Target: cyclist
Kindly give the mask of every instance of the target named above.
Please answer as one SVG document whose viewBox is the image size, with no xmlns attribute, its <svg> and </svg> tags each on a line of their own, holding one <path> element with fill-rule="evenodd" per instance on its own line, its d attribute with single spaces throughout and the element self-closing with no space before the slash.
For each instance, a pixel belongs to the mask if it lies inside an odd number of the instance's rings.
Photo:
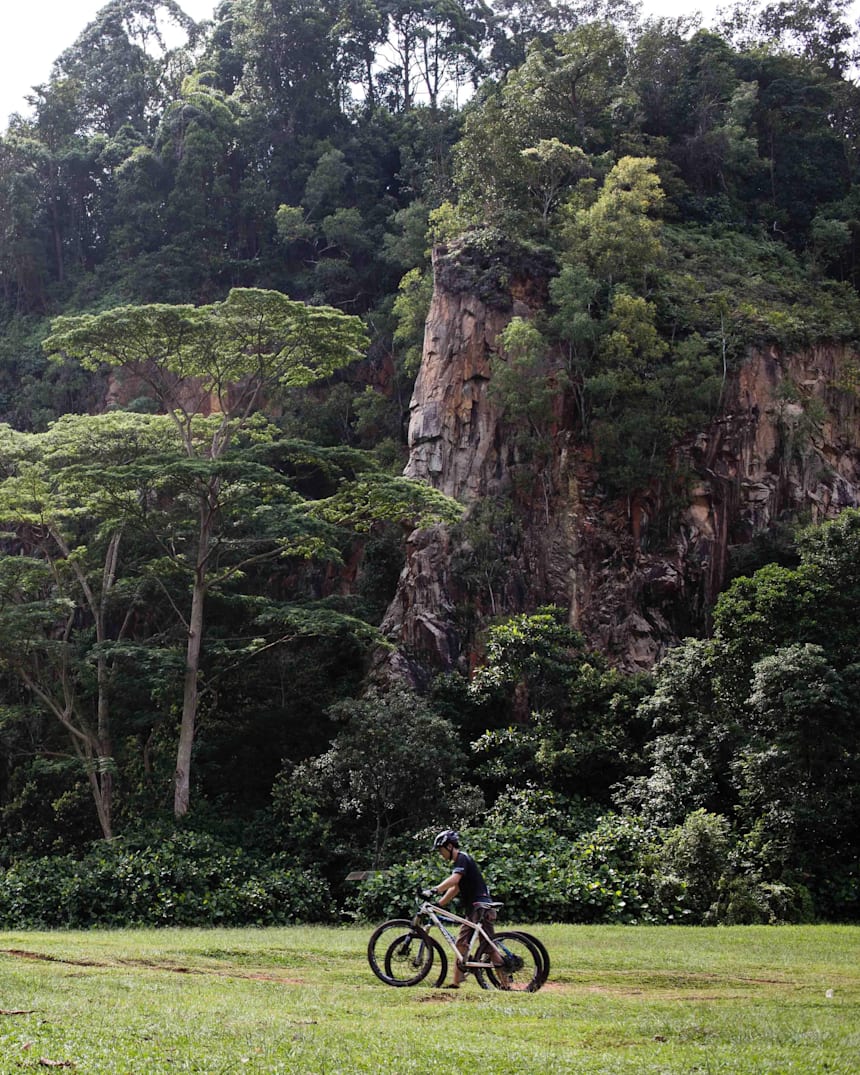
<svg viewBox="0 0 860 1075">
<path fill-rule="evenodd" d="M 460 838 L 455 830 L 445 829 L 435 837 L 433 846 L 446 862 L 451 863 L 452 871 L 433 891 L 439 894 L 438 905 L 445 906 L 458 896 L 463 908 L 463 916 L 471 922 L 481 924 L 488 937 L 494 937 L 494 923 L 497 917 L 496 909 L 492 905 L 489 889 L 474 859 L 459 848 Z M 463 925 L 460 930 L 456 944 L 463 960 L 467 956 L 473 932 L 469 926 Z M 462 970 L 458 965 L 454 967 L 452 981 L 448 988 L 458 988 L 465 977 Z"/>
</svg>

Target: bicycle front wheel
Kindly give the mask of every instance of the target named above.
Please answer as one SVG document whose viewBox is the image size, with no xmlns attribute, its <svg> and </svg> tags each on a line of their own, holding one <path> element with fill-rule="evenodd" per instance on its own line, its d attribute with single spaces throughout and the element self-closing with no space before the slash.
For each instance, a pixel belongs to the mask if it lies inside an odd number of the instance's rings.
<svg viewBox="0 0 860 1075">
<path fill-rule="evenodd" d="M 387 975 L 385 969 L 385 955 L 393 940 L 412 929 L 412 922 L 407 919 L 392 919 L 383 923 L 375 929 L 369 940 L 367 951 L 367 958 L 373 972 L 384 984 L 394 984 Z"/>
<path fill-rule="evenodd" d="M 501 964 L 475 970 L 479 979 L 485 978 L 491 987 L 499 990 L 533 992 L 538 990 L 544 982 L 543 963 L 540 953 L 531 940 L 519 933 L 513 931 L 496 934 L 494 940 L 502 958 Z M 484 953 L 485 960 L 492 951 L 492 946 L 486 946 Z"/>
<path fill-rule="evenodd" d="M 387 981 L 391 984 L 399 986 L 408 986 L 417 985 L 427 977 L 435 960 L 439 961 L 440 970 L 435 983 L 437 987 L 444 983 L 447 973 L 447 958 L 440 944 L 433 938 L 412 930 L 394 939 L 385 954 L 384 967 Z"/>
</svg>

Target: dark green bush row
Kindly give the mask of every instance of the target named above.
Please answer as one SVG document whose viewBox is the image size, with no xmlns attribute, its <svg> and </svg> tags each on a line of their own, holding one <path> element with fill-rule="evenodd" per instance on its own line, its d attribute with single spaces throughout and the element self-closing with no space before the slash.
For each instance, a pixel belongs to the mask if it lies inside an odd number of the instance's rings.
<svg viewBox="0 0 860 1075">
<path fill-rule="evenodd" d="M 464 845 L 478 857 L 495 898 L 505 902 L 504 921 L 731 924 L 809 921 L 815 914 L 810 895 L 801 883 L 766 881 L 741 863 L 725 818 L 698 810 L 673 830 L 649 827 L 639 819 L 609 814 L 585 833 L 562 835 L 552 829 L 512 819 L 463 832 Z M 155 846 L 98 845 L 82 858 L 67 856 L 21 860 L 0 873 L 0 929 L 22 929 L 151 926 L 240 926 L 333 921 L 337 912 L 327 883 L 315 872 L 298 868 L 282 857 L 259 859 L 204 835 L 180 832 Z M 417 889 L 437 883 L 444 874 L 444 864 L 429 854 L 373 876 L 345 897 L 344 912 L 359 920 L 377 920 L 412 913 Z"/>
<path fill-rule="evenodd" d="M 153 847 L 132 848 L 118 844 L 99 844 L 81 859 L 64 856 L 19 861 L 0 873 L 0 927 L 18 929 L 133 925 L 199 926 L 278 925 L 297 922 L 331 920 L 333 905 L 327 883 L 311 871 L 298 869 L 280 858 L 256 859 L 237 849 L 227 848 L 209 836 L 182 832 Z"/>
</svg>

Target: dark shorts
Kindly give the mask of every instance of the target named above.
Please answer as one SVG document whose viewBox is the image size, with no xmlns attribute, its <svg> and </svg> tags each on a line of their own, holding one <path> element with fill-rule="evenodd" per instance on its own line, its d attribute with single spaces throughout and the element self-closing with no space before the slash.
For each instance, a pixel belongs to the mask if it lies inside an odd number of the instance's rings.
<svg viewBox="0 0 860 1075">
<path fill-rule="evenodd" d="M 492 938 L 494 934 L 494 924 L 497 918 L 497 912 L 495 908 L 486 905 L 474 904 L 463 916 L 471 922 L 481 924 L 488 937 Z M 468 947 L 474 932 L 470 926 L 462 925 L 457 940 L 458 948 Z"/>
</svg>

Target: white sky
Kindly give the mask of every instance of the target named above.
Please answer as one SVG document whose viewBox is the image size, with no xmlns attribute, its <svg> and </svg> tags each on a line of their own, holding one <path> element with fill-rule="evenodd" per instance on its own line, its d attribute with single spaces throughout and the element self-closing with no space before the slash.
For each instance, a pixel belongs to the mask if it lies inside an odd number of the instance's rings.
<svg viewBox="0 0 860 1075">
<path fill-rule="evenodd" d="M 0 38 L 0 129 L 5 131 L 9 115 L 16 111 L 27 112 L 28 108 L 24 99 L 30 92 L 31 86 L 47 82 L 54 60 L 77 39 L 79 34 L 108 0 L 2 0 L 3 11 Z M 199 20 L 211 17 L 218 0 L 180 0 L 180 6 L 193 18 Z"/>
</svg>

